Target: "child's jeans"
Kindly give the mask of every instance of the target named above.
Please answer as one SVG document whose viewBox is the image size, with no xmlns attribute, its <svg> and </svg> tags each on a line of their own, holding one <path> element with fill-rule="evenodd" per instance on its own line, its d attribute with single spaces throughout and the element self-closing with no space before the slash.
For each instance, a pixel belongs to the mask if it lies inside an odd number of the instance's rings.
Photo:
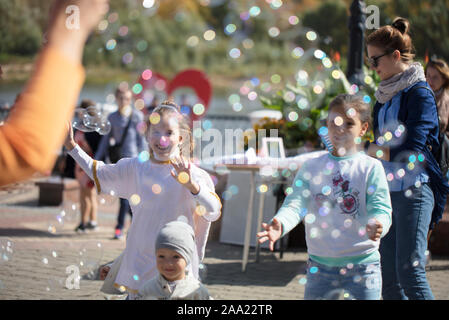
<svg viewBox="0 0 449 320">
<path fill-rule="evenodd" d="M 309 259 L 307 273 L 307 278 L 304 300 L 346 300 L 350 299 L 363 300 L 380 300 L 381 294 L 382 282 L 380 262 L 376 262 L 367 264 L 361 264 L 349 265 L 345 267 L 333 267 L 321 264 Z"/>
</svg>

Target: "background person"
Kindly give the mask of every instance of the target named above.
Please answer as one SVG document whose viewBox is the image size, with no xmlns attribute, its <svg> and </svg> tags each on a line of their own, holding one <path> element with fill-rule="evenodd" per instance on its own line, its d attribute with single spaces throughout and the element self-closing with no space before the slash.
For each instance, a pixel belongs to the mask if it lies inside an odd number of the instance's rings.
<svg viewBox="0 0 449 320">
<path fill-rule="evenodd" d="M 79 197 L 81 216 L 81 220 L 75 231 L 80 232 L 84 232 L 87 230 L 97 230 L 97 212 L 98 210 L 97 195 L 94 182 L 84 172 L 79 165 L 75 163 L 74 175 L 80 186 L 80 192 Z M 74 134 L 74 138 L 76 142 L 85 152 L 91 156 L 93 156 L 97 150 L 101 137 L 97 132 L 83 132 L 77 129 Z M 80 107 L 82 109 L 86 109 L 91 106 L 95 107 L 96 103 L 91 100 L 82 100 Z M 66 157 L 71 159 L 71 157 Z"/>
<path fill-rule="evenodd" d="M 123 89 L 119 87 L 115 92 L 115 98 L 119 109 L 111 114 L 107 117 L 111 124 L 111 130 L 109 134 L 102 137 L 97 151 L 95 154 L 95 159 L 100 160 L 110 156 L 108 153 L 108 149 L 111 144 L 121 144 L 119 158 L 130 158 L 137 157 L 140 152 L 149 150 L 143 134 L 139 132 L 138 128 L 139 124 L 143 123 L 144 118 L 142 112 L 134 108 L 132 104 L 132 92 L 128 89 Z M 123 230 L 127 212 L 132 218 L 132 212 L 128 200 L 120 197 L 120 204 L 114 236 L 115 239 L 123 239 Z"/>
<path fill-rule="evenodd" d="M 427 81 L 430 86 L 434 92 L 437 100 L 438 113 L 439 117 L 440 129 L 440 134 L 444 134 L 448 131 L 449 115 L 449 67 L 445 61 L 440 59 L 436 59 L 434 60 L 430 60 L 426 66 L 425 71 Z"/>
<path fill-rule="evenodd" d="M 375 95 L 377 101 L 373 110 L 373 124 L 375 140 L 369 147 L 368 151 L 371 156 L 381 158 L 387 175 L 394 178 L 388 180 L 393 210 L 393 222 L 389 232 L 382 240 L 380 247 L 383 284 L 382 293 L 383 299 L 403 300 L 410 299 L 435 299 L 426 277 L 426 262 L 427 238 L 430 226 L 435 224 L 441 218 L 449 189 L 433 153 L 439 150 L 439 129 L 437 109 L 432 92 L 427 83 L 422 65 L 414 61 L 412 40 L 409 34 L 409 22 L 402 18 L 396 18 L 392 24 L 376 30 L 367 37 L 367 49 L 371 68 L 375 70 L 381 80 Z M 389 131 L 391 139 L 384 140 Z"/>
</svg>

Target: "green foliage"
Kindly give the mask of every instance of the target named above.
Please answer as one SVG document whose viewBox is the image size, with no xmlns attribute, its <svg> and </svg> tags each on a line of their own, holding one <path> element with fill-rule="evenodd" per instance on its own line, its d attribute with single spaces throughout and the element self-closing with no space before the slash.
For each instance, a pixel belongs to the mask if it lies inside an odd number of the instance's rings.
<svg viewBox="0 0 449 320">
<path fill-rule="evenodd" d="M 449 37 L 449 0 L 431 0 L 429 6 L 423 8 L 418 15 L 409 17 L 412 28 L 412 38 L 418 56 L 424 57 L 428 52 L 429 56 L 435 55 L 448 61 L 449 61 L 449 44 L 447 40 Z M 423 5 L 421 1 L 421 6 Z"/>
<path fill-rule="evenodd" d="M 262 77 L 275 73 L 285 74 L 295 69 L 295 61 L 291 57 L 291 51 L 296 44 L 305 48 L 312 44 L 331 54 L 338 51 L 342 58 L 341 65 L 343 69 L 347 52 L 349 31 L 347 26 L 350 0 L 334 0 L 318 1 L 316 9 L 303 12 L 287 12 L 300 16 L 303 26 L 312 28 L 320 35 L 319 42 L 311 44 L 301 33 L 301 25 L 296 26 L 299 33 L 286 41 L 284 30 L 288 24 L 282 13 L 290 7 L 286 3 L 280 10 L 273 10 L 263 1 L 260 5 L 262 13 L 243 22 L 239 15 L 256 2 L 242 1 L 224 1 L 218 6 L 202 6 L 195 0 L 183 1 L 181 5 L 173 1 L 162 1 L 158 13 L 154 15 L 142 8 L 141 1 L 125 0 L 127 1 L 111 1 L 111 12 L 118 13 L 118 20 L 110 23 L 105 31 L 96 31 L 90 38 L 84 50 L 84 63 L 88 66 L 102 66 L 136 72 L 144 68 L 151 68 L 170 77 L 180 70 L 190 67 L 202 69 L 212 76 L 216 75 L 242 78 L 252 76 Z M 449 60 L 449 42 L 441 39 L 449 39 L 449 0 L 412 1 L 408 0 L 366 0 L 367 5 L 374 4 L 380 8 L 380 25 L 388 24 L 396 16 L 403 16 L 411 20 L 413 40 L 420 59 L 428 52 Z M 0 57 L 19 55 L 34 56 L 41 46 L 43 30 L 48 19 L 48 10 L 51 2 L 47 0 L 0 0 Z M 217 37 L 212 41 L 204 41 L 203 34 L 206 29 L 214 29 Z M 225 34 L 224 29 L 228 23 L 234 23 L 237 27 L 237 32 L 230 36 Z M 281 33 L 279 37 L 271 38 L 268 34 L 268 29 L 274 26 L 280 27 Z M 228 51 L 233 48 L 239 48 L 243 54 L 237 59 L 231 59 Z M 109 39 L 114 39 L 118 42 L 114 50 L 107 50 L 106 44 Z M 133 62 L 126 64 L 121 60 L 126 53 L 133 53 Z M 198 44 L 194 46 L 187 46 L 187 39 L 192 36 L 198 37 Z M 118 31 L 123 26 L 130 28 L 126 36 L 119 36 Z M 243 40 L 253 41 L 253 46 L 248 48 L 243 45 Z"/>
<path fill-rule="evenodd" d="M 325 122 L 328 114 L 328 107 L 331 101 L 338 95 L 344 93 L 358 94 L 363 96 L 373 102 L 375 89 L 379 81 L 377 76 L 372 70 L 364 69 L 368 81 L 363 87 L 359 88 L 355 91 L 344 74 L 338 66 L 334 66 L 333 68 L 314 73 L 314 79 L 309 79 L 307 84 L 298 82 L 295 85 L 287 83 L 283 89 L 279 90 L 273 95 L 269 97 L 261 95 L 259 99 L 265 108 L 280 111 L 284 117 L 279 121 L 266 118 L 255 126 L 256 134 L 258 129 L 278 129 L 279 136 L 283 138 L 286 149 L 296 149 L 306 145 L 310 147 L 317 148 L 320 146 L 321 140 L 318 134 L 320 127 L 325 126 Z M 321 93 L 317 93 L 314 88 L 319 83 L 323 84 L 323 89 Z M 368 132 L 364 139 L 369 140 L 373 140 L 373 132 Z M 340 76 L 336 78 L 331 75 L 338 71 Z"/>
<path fill-rule="evenodd" d="M 424 58 L 427 53 L 430 56 L 435 55 L 449 62 L 449 42 L 444 40 L 449 38 L 449 0 L 429 0 L 425 1 L 417 0 L 365 0 L 366 6 L 375 5 L 379 7 L 380 17 L 380 26 L 391 24 L 394 18 L 400 16 L 408 19 L 411 24 L 411 34 L 417 57 Z M 349 6 L 353 1 L 331 0 L 321 1 L 320 5 L 315 9 L 307 11 L 303 14 L 303 25 L 312 28 L 318 32 L 321 36 L 320 43 L 321 48 L 328 52 L 332 52 L 331 50 L 339 51 L 343 56 L 347 56 L 349 31 L 347 23 L 348 23 Z M 367 34 L 371 33 L 371 30 L 367 30 Z"/>
<path fill-rule="evenodd" d="M 32 55 L 36 53 L 41 45 L 42 37 L 42 33 L 33 16 L 31 10 L 27 7 L 22 5 L 21 1 L 16 1 L 0 0 L 0 54 Z"/>
<path fill-rule="evenodd" d="M 321 37 L 319 46 L 326 52 L 332 52 L 332 50 L 338 51 L 343 55 L 347 55 L 347 47 L 349 35 L 348 24 L 348 11 L 345 4 L 342 0 L 326 0 L 316 9 L 305 12 L 303 18 L 303 25 L 311 28 L 317 32 Z"/>
</svg>

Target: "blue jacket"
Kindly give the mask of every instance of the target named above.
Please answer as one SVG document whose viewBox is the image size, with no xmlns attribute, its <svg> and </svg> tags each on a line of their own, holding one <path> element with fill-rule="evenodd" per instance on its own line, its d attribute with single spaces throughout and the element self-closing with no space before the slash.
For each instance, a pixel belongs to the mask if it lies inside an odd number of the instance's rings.
<svg viewBox="0 0 449 320">
<path fill-rule="evenodd" d="M 441 218 L 443 214 L 446 201 L 446 197 L 449 192 L 449 186 L 442 173 L 434 156 L 440 147 L 438 139 L 439 131 L 438 117 L 437 108 L 434 97 L 429 89 L 421 88 L 411 89 L 416 86 L 425 86 L 430 88 L 427 83 L 423 81 L 415 84 L 403 90 L 398 115 L 398 120 L 406 127 L 407 133 L 404 141 L 399 145 L 390 147 L 390 161 L 400 161 L 401 153 L 409 151 L 424 154 L 426 161 L 426 172 L 429 176 L 430 180 L 430 186 L 434 195 L 435 202 L 430 228 L 432 229 Z M 373 114 L 373 125 L 374 135 L 376 140 L 380 136 L 378 118 L 379 110 L 383 105 L 378 102 L 374 105 Z"/>
</svg>

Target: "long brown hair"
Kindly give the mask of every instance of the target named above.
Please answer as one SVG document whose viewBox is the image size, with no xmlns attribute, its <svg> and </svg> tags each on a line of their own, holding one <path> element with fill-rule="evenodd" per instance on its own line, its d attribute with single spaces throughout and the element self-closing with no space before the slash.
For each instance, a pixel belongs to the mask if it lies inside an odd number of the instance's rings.
<svg viewBox="0 0 449 320">
<path fill-rule="evenodd" d="M 369 34 L 365 44 L 385 49 L 386 52 L 392 53 L 397 49 L 401 54 L 401 60 L 406 63 L 412 62 L 415 55 L 412 40 L 409 34 L 410 24 L 408 20 L 404 18 L 398 17 L 393 22 L 391 25 L 384 26 Z"/>
<path fill-rule="evenodd" d="M 444 60 L 440 59 L 431 59 L 427 64 L 425 68 L 425 72 L 427 75 L 427 70 L 430 66 L 431 67 L 435 69 L 439 72 L 442 77 L 444 81 L 443 87 L 446 89 L 449 89 L 449 67 L 447 63 Z"/>
<path fill-rule="evenodd" d="M 180 132 L 182 139 L 181 145 L 179 146 L 180 150 L 180 154 L 185 158 L 190 160 L 193 155 L 194 146 L 193 137 L 189 123 L 189 119 L 181 113 L 180 108 L 176 103 L 170 100 L 166 100 L 157 106 L 152 112 L 146 121 L 147 126 L 147 130 L 146 134 L 149 134 L 151 125 L 151 118 L 157 113 L 161 118 L 166 115 L 171 113 L 175 116 L 178 122 Z M 151 155 L 153 150 L 150 150 Z"/>
</svg>

